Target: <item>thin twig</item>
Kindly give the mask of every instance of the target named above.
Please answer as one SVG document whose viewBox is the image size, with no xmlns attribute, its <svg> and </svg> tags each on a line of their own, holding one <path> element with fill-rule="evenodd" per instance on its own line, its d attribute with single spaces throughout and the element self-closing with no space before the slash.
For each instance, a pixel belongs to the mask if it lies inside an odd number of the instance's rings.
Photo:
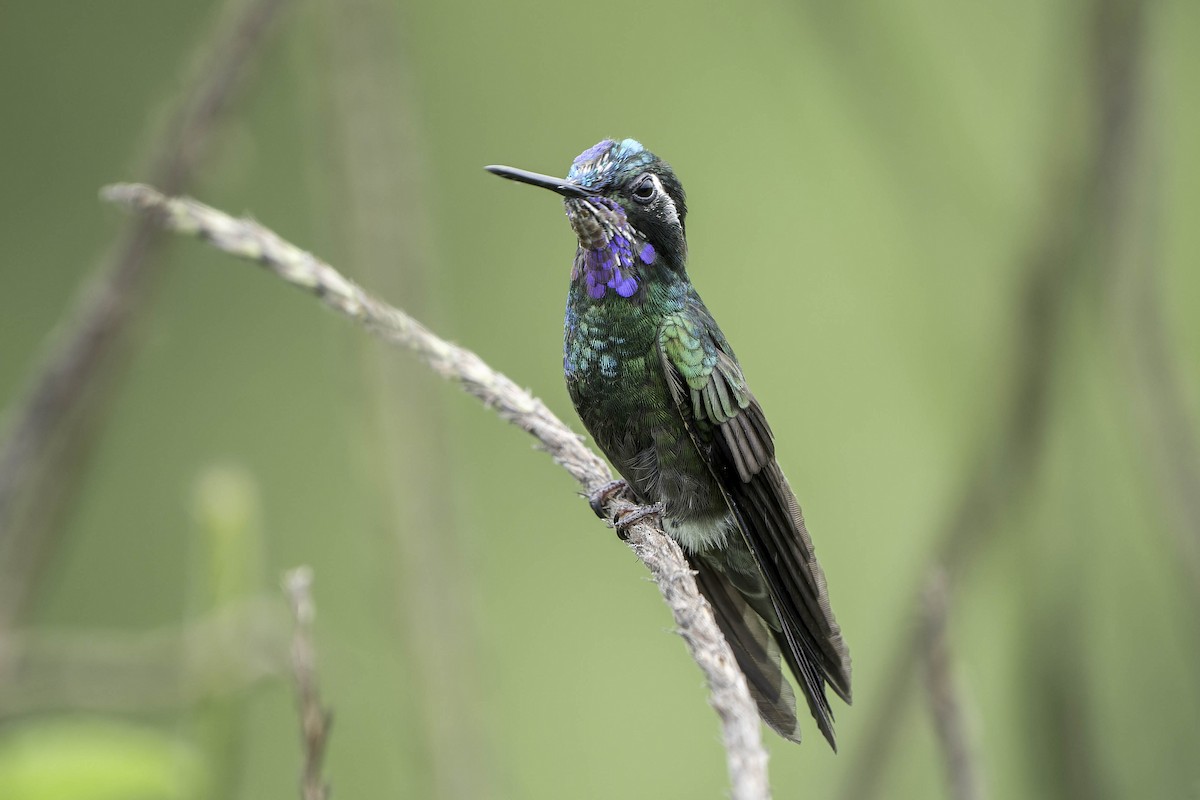
<svg viewBox="0 0 1200 800">
<path fill-rule="evenodd" d="M 375 298 L 328 265 L 251 220 L 236 219 L 191 199 L 167 197 L 149 186 L 124 183 L 104 188 L 102 198 L 148 215 L 168 229 L 195 236 L 232 255 L 257 262 L 286 281 L 317 295 L 327 306 L 351 318 L 382 339 L 415 351 L 440 375 L 455 382 L 506 420 L 536 437 L 549 454 L 589 494 L 613 480 L 609 466 L 540 401 L 470 351 L 440 339 L 403 312 Z M 652 574 L 695 661 L 705 674 L 712 704 L 720 718 L 734 800 L 769 797 L 766 764 L 758 715 L 743 677 L 678 545 L 646 519 L 630 527 L 628 543 Z M 603 505 L 609 518 L 638 508 L 616 494 Z"/>
<path fill-rule="evenodd" d="M 316 659 L 312 633 L 315 611 L 312 593 L 313 574 L 311 568 L 303 566 L 288 572 L 284 578 L 284 587 L 295 622 L 295 626 L 291 650 L 293 675 L 295 683 L 304 754 L 300 785 L 302 800 L 328 800 L 330 789 L 321 774 L 332 721 L 332 712 L 322 704 L 317 684 Z"/>
<path fill-rule="evenodd" d="M 0 450 L 0 632 L 18 616 L 50 545 L 42 539 L 60 523 L 62 511 L 69 503 L 87 451 L 104 412 L 109 391 L 127 345 L 125 332 L 136 315 L 153 271 L 147 269 L 157 244 L 154 227 L 144 218 L 127 225 L 110 253 L 99 262 L 89 284 L 60 324 L 61 328 L 19 399 L 7 412 Z M 169 121 L 145 170 L 154 182 L 172 192 L 181 191 L 193 176 L 222 115 L 286 0 L 231 0 L 222 23 L 203 47 L 204 54 L 183 94 L 184 100 Z"/>
<path fill-rule="evenodd" d="M 978 757 L 979 750 L 970 721 L 965 712 L 962 689 L 954 673 L 948 631 L 948 588 L 944 572 L 933 571 L 924 595 L 923 654 L 926 690 L 935 730 L 945 764 L 949 787 L 949 796 L 954 800 L 981 800 L 985 796 Z"/>
</svg>

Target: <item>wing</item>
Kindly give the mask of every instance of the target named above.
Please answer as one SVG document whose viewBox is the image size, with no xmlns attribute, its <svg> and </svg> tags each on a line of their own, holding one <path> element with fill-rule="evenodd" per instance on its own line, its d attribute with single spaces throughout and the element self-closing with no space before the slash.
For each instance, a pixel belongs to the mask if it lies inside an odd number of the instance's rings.
<svg viewBox="0 0 1200 800">
<path fill-rule="evenodd" d="M 776 627 L 776 638 L 805 695 L 811 712 L 825 736 L 833 746 L 832 713 L 823 687 L 827 684 L 848 703 L 851 699 L 849 655 L 830 607 L 825 578 L 816 558 L 797 501 L 775 459 L 772 433 L 725 339 L 703 305 L 697 302 L 685 312 L 668 317 L 660 329 L 659 351 L 674 403 L 717 481 L 764 578 L 778 619 L 766 621 Z"/>
</svg>

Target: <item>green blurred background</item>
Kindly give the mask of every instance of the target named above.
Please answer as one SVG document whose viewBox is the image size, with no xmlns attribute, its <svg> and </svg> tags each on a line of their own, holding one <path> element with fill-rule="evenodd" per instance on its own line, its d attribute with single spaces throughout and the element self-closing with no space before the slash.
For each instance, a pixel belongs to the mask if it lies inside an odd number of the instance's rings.
<svg viewBox="0 0 1200 800">
<path fill-rule="evenodd" d="M 931 569 L 947 573 L 950 663 L 984 792 L 991 797 L 1200 797 L 1200 491 L 1196 433 L 1200 408 L 1200 146 L 1200 5 L 1191 0 L 970 4 L 946 2 L 570 4 L 356 0 L 287 5 L 198 163 L 187 192 L 230 213 L 248 213 L 505 371 L 576 425 L 561 379 L 561 317 L 574 241 L 555 198 L 494 179 L 480 167 L 499 162 L 555 174 L 599 138 L 634 136 L 673 164 L 689 193 L 690 273 L 736 348 L 777 434 L 781 460 L 804 506 L 855 663 L 855 706 L 836 708 L 841 754 L 832 755 L 808 723 L 800 748 L 766 734 L 776 797 L 934 797 L 948 793 L 920 658 L 910 657 Z M 338 798 L 723 797 L 728 790 L 717 725 L 700 678 L 643 568 L 576 496 L 576 486 L 522 435 L 423 368 L 274 278 L 194 242 L 170 240 L 155 257 L 100 397 L 84 398 L 85 432 L 65 431 L 67 466 L 50 470 L 53 500 L 21 512 L 32 553 L 0 552 L 7 608 L 0 617 L 0 798 L 275 798 L 296 796 L 300 739 L 283 658 L 290 629 L 278 584 L 285 568 L 313 565 L 322 692 L 337 715 L 326 768 Z M 114 2 L 0 5 L 0 400 L 13 409 L 127 218 L 96 199 L 101 184 L 149 178 L 144 158 L 199 70 L 221 3 Z"/>
</svg>

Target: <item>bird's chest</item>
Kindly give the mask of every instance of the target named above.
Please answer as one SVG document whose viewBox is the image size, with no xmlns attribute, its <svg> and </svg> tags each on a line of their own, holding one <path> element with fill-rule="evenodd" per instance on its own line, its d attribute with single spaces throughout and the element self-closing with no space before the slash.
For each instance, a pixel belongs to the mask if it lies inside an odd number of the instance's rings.
<svg viewBox="0 0 1200 800">
<path fill-rule="evenodd" d="M 656 409 L 662 410 L 667 399 L 665 382 L 657 355 L 657 327 L 653 322 L 622 311 L 595 304 L 580 308 L 569 304 L 566 316 L 564 350 L 564 370 L 569 393 L 586 427 L 606 451 L 614 438 L 648 432 Z"/>
<path fill-rule="evenodd" d="M 598 405 L 607 409 L 632 408 L 650 386 L 661 382 L 661 367 L 656 374 L 658 327 L 649 321 L 599 305 L 590 305 L 582 308 L 571 306 L 566 307 L 565 332 L 563 346 L 563 369 L 574 404 Z"/>
</svg>

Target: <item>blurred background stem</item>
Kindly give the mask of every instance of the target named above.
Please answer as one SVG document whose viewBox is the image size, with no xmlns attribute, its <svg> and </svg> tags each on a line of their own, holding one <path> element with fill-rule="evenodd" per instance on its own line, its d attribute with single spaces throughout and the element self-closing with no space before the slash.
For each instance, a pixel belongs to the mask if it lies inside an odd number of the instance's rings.
<svg viewBox="0 0 1200 800">
<path fill-rule="evenodd" d="M 245 469 L 227 465 L 217 465 L 205 469 L 196 481 L 192 501 L 196 532 L 192 539 L 193 551 L 189 559 L 192 616 L 223 613 L 252 597 L 263 583 L 262 568 L 264 544 L 258 490 L 252 477 Z M 243 697 L 227 692 L 213 692 L 200 698 L 193 713 L 192 737 L 207 755 L 211 787 L 228 797 L 237 794 L 244 764 L 247 709 Z M 225 649 L 235 649 L 245 643 L 230 641 L 222 644 Z"/>
<path fill-rule="evenodd" d="M 963 589 L 971 563 L 980 558 L 1036 480 L 1058 375 L 1073 354 L 1063 329 L 1070 309 L 1080 299 L 1100 300 L 1104 279 L 1104 240 L 1130 223 L 1115 211 L 1124 207 L 1131 189 L 1130 172 L 1139 150 L 1143 58 L 1141 48 L 1147 6 L 1134 0 L 1096 0 L 1090 8 L 1091 47 L 1084 51 L 1084 84 L 1092 90 L 1089 132 L 1090 152 L 1075 171 L 1071 165 L 1079 160 L 1067 147 L 1071 138 L 1061 133 L 1049 137 L 1054 147 L 1047 175 L 1075 174 L 1050 194 L 1058 200 L 1042 216 L 1018 301 L 1020 323 L 1013 327 L 1015 375 L 1002 422 L 976 455 L 959 502 L 951 512 L 936 549 L 932 571 L 946 570 L 952 589 Z M 888 759 L 914 687 L 914 666 L 926 641 L 916 623 L 901 639 L 889 661 L 881 703 L 870 714 L 868 746 L 859 752 L 857 767 L 849 769 L 844 798 L 879 797 Z M 1186 440 L 1190 434 L 1185 426 L 1174 433 Z M 1030 608 L 1033 614 L 1046 613 L 1044 608 Z M 1081 693 L 1075 696 L 1080 704 L 1087 696 Z"/>
<path fill-rule="evenodd" d="M 418 687 L 410 694 L 424 752 L 409 760 L 415 779 L 427 781 L 425 796 L 447 800 L 487 800 L 494 791 L 481 704 L 473 611 L 476 582 L 465 559 L 455 511 L 457 505 L 447 454 L 450 448 L 442 391 L 419 365 L 374 342 L 362 346 L 364 435 L 370 443 L 370 465 L 384 524 L 397 545 L 396 617 L 404 648 L 414 667 Z M 336 239 L 334 248 L 354 279 L 424 320 L 438 320 L 431 273 L 435 262 L 427 211 L 426 153 L 408 55 L 404 14 L 391 0 L 348 0 L 321 6 L 318 47 L 328 60 L 321 117 L 325 124 L 330 204 Z"/>
<path fill-rule="evenodd" d="M 127 221 L 108 253 L 100 259 L 71 309 L 63 315 L 23 392 L 5 411 L 3 437 L 0 441 L 0 636 L 20 618 L 71 509 L 96 436 L 103 427 L 111 399 L 136 340 L 135 323 L 156 282 L 155 260 L 163 239 L 146 220 Z M 260 55 L 277 16 L 287 5 L 287 0 L 229 0 L 191 65 L 190 81 L 138 173 L 177 192 L 186 190 L 209 153 L 214 135 L 253 62 Z"/>
</svg>

